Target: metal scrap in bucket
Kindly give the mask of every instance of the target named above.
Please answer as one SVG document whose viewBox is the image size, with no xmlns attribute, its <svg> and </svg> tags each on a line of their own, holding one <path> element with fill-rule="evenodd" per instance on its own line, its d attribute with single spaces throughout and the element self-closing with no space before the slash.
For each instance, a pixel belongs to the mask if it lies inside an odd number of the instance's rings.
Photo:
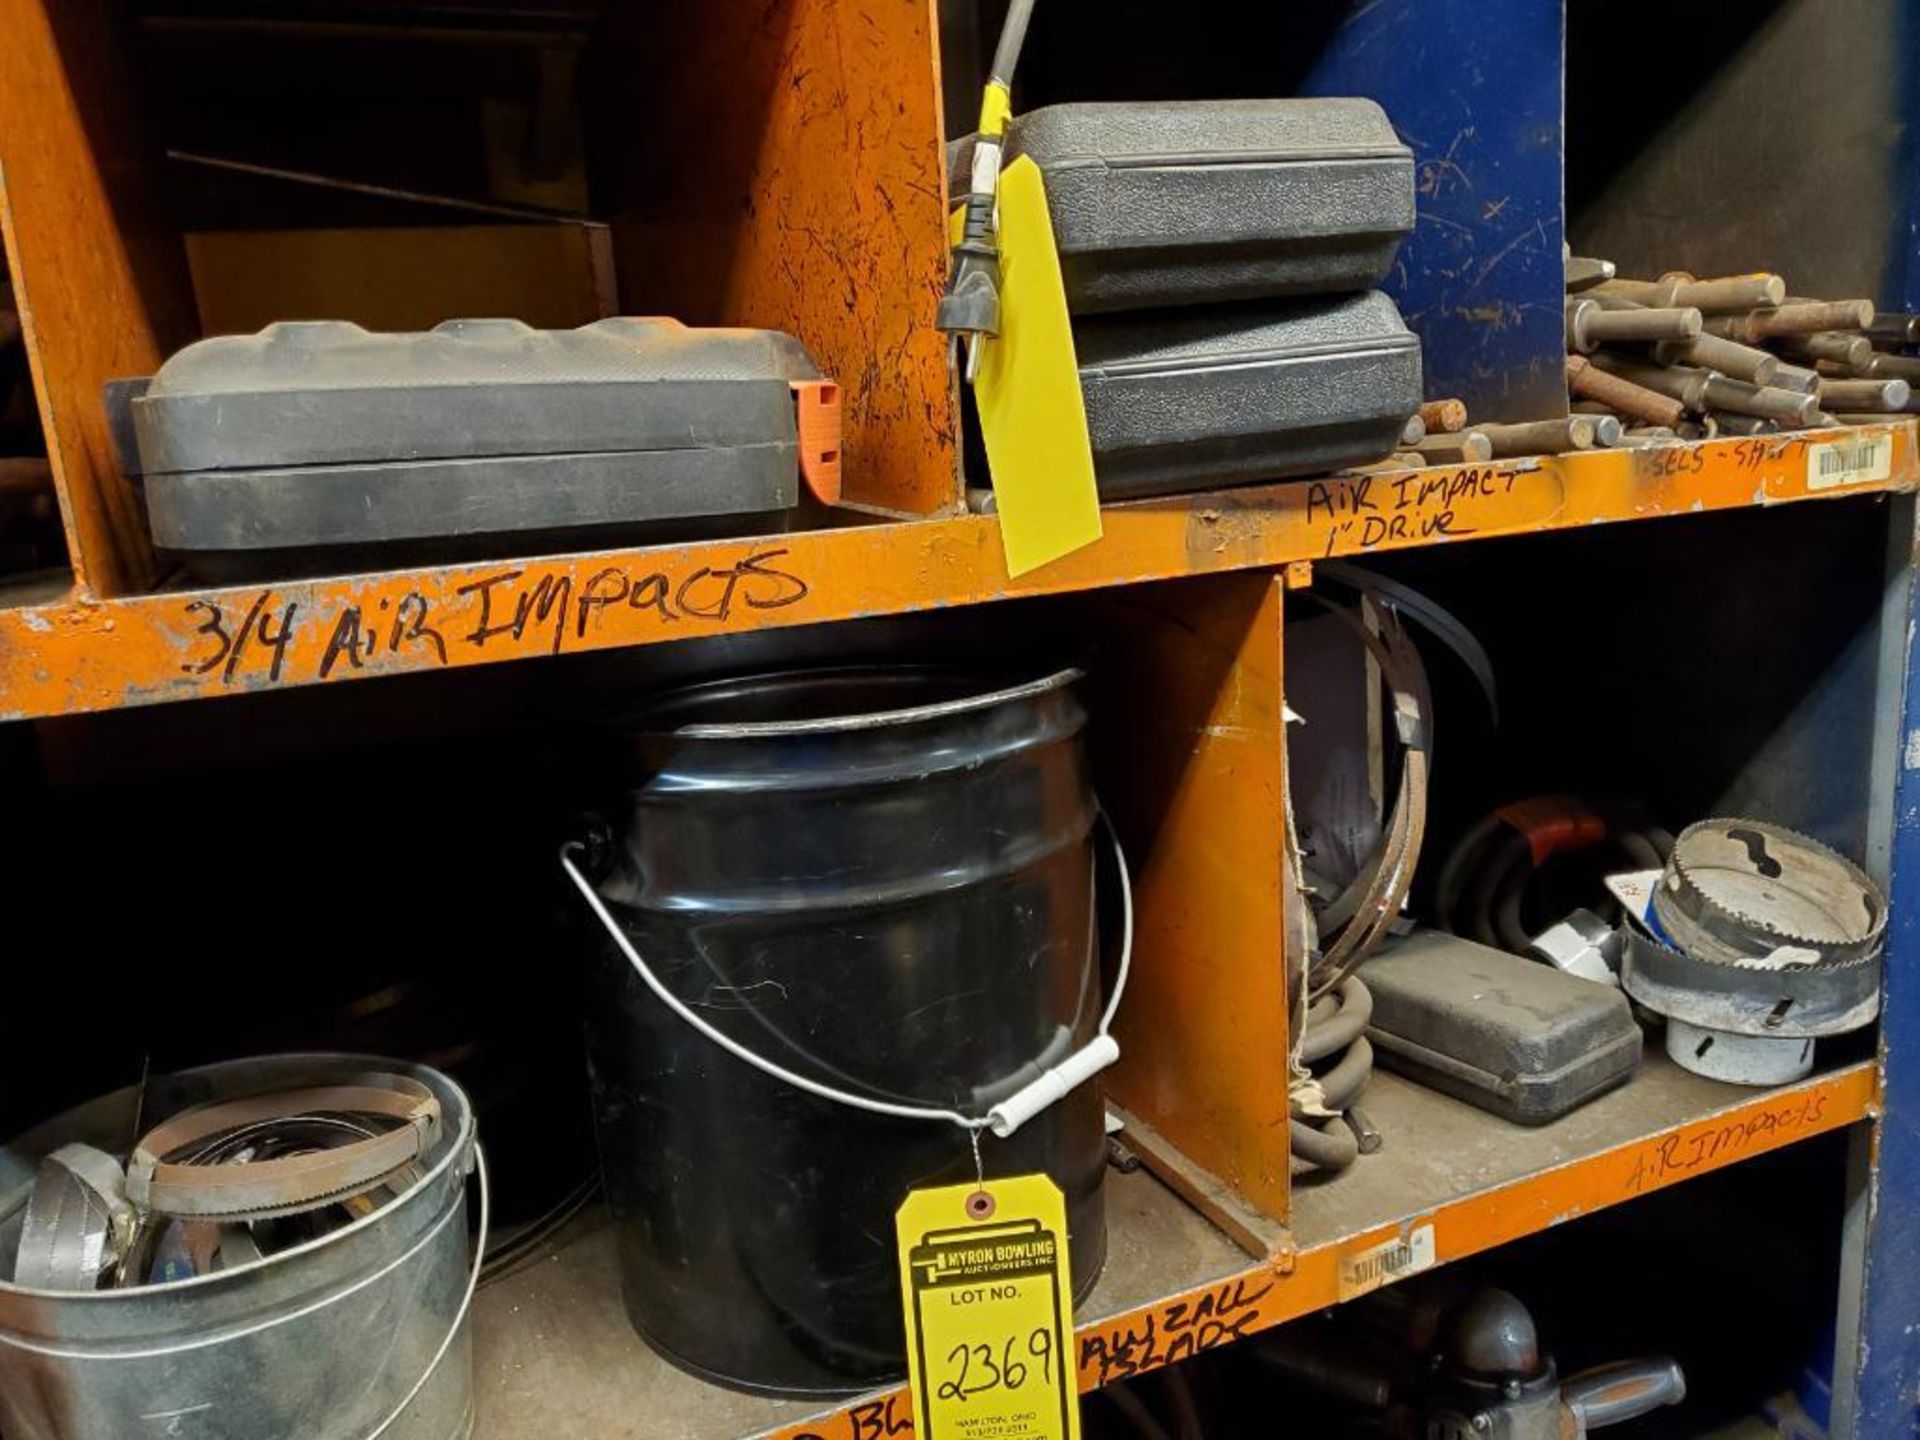
<svg viewBox="0 0 1920 1440">
<path fill-rule="evenodd" d="M 168 1283 L 250 1263 L 329 1233 L 372 1213 L 419 1181 L 417 1162 L 432 1144 L 441 1119 L 439 1102 L 425 1086 L 403 1076 L 375 1073 L 348 1085 L 293 1088 L 184 1109 L 146 1133 L 125 1161 L 95 1146 L 70 1143 L 45 1156 L 36 1173 L 12 1267 L 12 1282 L 24 1288 L 68 1292 Z"/>
</svg>

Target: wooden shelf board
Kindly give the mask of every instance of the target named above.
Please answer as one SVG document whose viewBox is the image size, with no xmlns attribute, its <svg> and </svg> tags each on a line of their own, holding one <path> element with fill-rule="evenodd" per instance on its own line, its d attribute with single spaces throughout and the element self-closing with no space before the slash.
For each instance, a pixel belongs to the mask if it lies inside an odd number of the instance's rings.
<svg viewBox="0 0 1920 1440">
<path fill-rule="evenodd" d="M 479 1292 L 474 1330 L 479 1419 L 474 1440 L 548 1440 L 555 1435 L 590 1440 L 718 1440 L 799 1422 L 822 1409 L 818 1402 L 765 1400 L 712 1386 L 669 1365 L 634 1334 L 620 1303 L 612 1229 L 599 1208 L 573 1227 L 549 1255 L 501 1278 Z M 1147 1174 L 1109 1174 L 1110 1256 L 1095 1292 L 1081 1308 L 1083 1315 L 1112 1315 L 1246 1265 L 1246 1257 L 1231 1241 Z M 906 1407 L 895 1399 L 895 1414 L 903 1417 Z"/>
<path fill-rule="evenodd" d="M 94 600 L 82 597 L 0 611 L 0 720 L 74 713 L 981 603 L 1610 522 L 1914 488 L 1920 477 L 1912 422 L 1888 426 L 1299 481 L 1108 507 L 1101 542 L 1013 581 L 1006 576 L 996 517 L 978 516 L 850 526 L 759 537 Z M 1854 445 L 1885 436 L 1884 472 L 1838 483 L 1819 471 L 1836 444 Z"/>
<path fill-rule="evenodd" d="M 1109 1264 L 1079 1319 L 1081 1388 L 1170 1362 L 1338 1302 L 1356 1290 L 1356 1259 L 1430 1228 L 1436 1264 L 1451 1261 L 1782 1146 L 1857 1122 L 1872 1113 L 1876 1071 L 1865 1061 L 1769 1092 L 1701 1080 L 1653 1053 L 1629 1084 L 1548 1127 L 1520 1128 L 1389 1074 L 1377 1076 L 1366 1106 L 1387 1144 L 1345 1175 L 1304 1183 L 1295 1191 L 1293 1250 L 1258 1264 L 1145 1173 L 1109 1176 Z M 557 1433 L 593 1440 L 733 1440 L 747 1436 L 829 1440 L 880 1440 L 912 1433 L 905 1391 L 895 1389 L 837 1408 L 736 1395 L 686 1376 L 659 1359 L 629 1330 L 620 1305 L 610 1229 L 599 1213 L 567 1232 L 550 1253 L 482 1290 L 476 1306 L 477 1440 L 544 1440 Z"/>
</svg>

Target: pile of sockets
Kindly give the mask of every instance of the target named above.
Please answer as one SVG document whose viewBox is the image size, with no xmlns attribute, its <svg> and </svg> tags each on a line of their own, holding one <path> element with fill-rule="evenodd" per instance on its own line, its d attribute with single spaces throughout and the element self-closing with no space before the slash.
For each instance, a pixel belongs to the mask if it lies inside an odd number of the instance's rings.
<svg viewBox="0 0 1920 1440">
<path fill-rule="evenodd" d="M 1878 314 L 1869 299 L 1825 300 L 1793 296 L 1782 276 L 1764 273 L 1705 279 L 1674 271 L 1651 280 L 1620 278 L 1609 261 L 1574 256 L 1567 260 L 1565 323 L 1568 386 L 1574 415 L 1617 420 L 1625 444 L 1761 434 L 1823 426 L 1876 423 L 1916 408 L 1909 383 L 1920 379 L 1920 360 L 1899 352 L 1915 337 L 1915 316 Z"/>
<path fill-rule="evenodd" d="M 1676 270 L 1653 280 L 1622 278 L 1611 261 L 1567 255 L 1564 317 L 1569 416 L 1504 425 L 1472 422 L 1458 399 L 1428 401 L 1409 424 L 1397 453 L 1373 469 L 1485 461 L 1491 459 L 1885 422 L 1905 413 L 1920 413 L 1920 352 L 1920 315 L 1878 314 L 1870 300 L 1822 300 L 1791 296 L 1785 279 L 1769 272 L 1707 279 Z"/>
</svg>

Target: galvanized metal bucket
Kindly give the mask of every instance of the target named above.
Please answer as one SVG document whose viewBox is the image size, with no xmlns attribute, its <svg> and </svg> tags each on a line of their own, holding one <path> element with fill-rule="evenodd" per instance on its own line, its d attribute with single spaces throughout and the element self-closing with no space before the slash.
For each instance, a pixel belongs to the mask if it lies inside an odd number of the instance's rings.
<svg viewBox="0 0 1920 1440">
<path fill-rule="evenodd" d="M 84 1293 L 39 1292 L 0 1282 L 0 1432 L 10 1440 L 136 1440 L 146 1436 L 221 1440 L 465 1440 L 473 1426 L 471 1349 L 466 1320 L 472 1292 L 465 1189 L 477 1155 L 472 1107 L 455 1082 L 428 1067 L 342 1056 L 297 1055 L 230 1062 L 153 1079 L 143 1101 L 132 1087 L 70 1111 L 0 1150 L 0 1251 L 9 1272 L 27 1196 L 40 1158 L 69 1140 L 125 1151 L 136 1128 L 191 1105 L 279 1088 L 331 1083 L 376 1069 L 408 1075 L 431 1088 L 443 1109 L 439 1140 L 420 1165 L 425 1177 L 402 1196 L 337 1232 L 247 1265 L 165 1285 Z"/>
</svg>

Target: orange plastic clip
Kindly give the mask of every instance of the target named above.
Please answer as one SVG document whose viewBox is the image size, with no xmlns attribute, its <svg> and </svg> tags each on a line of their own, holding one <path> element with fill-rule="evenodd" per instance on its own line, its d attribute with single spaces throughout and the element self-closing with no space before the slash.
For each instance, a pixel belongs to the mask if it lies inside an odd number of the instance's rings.
<svg viewBox="0 0 1920 1440">
<path fill-rule="evenodd" d="M 1546 795 L 1513 802 L 1496 812 L 1503 821 L 1527 838 L 1534 866 L 1540 866 L 1555 853 L 1582 849 L 1604 840 L 1607 834 L 1607 823 L 1574 795 Z"/>
<path fill-rule="evenodd" d="M 841 392 L 837 383 L 829 380 L 796 380 L 789 383 L 795 398 L 801 474 L 809 492 L 823 504 L 838 505 L 842 495 L 842 417 Z"/>
</svg>

